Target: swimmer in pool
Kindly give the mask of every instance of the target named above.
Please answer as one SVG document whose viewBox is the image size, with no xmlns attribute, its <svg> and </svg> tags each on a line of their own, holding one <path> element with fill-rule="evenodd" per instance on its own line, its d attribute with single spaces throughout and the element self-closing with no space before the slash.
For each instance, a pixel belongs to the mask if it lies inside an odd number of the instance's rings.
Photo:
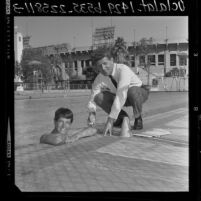
<svg viewBox="0 0 201 201">
<path fill-rule="evenodd" d="M 90 136 L 95 135 L 97 131 L 96 129 L 91 127 L 80 129 L 75 132 L 72 132 L 72 130 L 70 130 L 70 128 L 73 122 L 73 114 L 71 110 L 67 108 L 60 108 L 56 110 L 54 120 L 54 129 L 50 132 L 52 133 L 45 134 L 40 137 L 40 143 L 55 145 L 61 145 L 67 143 L 71 143 L 81 138 Z"/>
</svg>

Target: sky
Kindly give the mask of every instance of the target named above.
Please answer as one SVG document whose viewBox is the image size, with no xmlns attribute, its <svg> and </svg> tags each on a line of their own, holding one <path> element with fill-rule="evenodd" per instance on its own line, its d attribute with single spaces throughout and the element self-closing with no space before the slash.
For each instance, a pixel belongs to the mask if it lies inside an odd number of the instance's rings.
<svg viewBox="0 0 201 201">
<path fill-rule="evenodd" d="M 146 17 L 132 16 L 112 16 L 114 17 L 109 16 L 101 17 L 97 16 L 91 17 L 84 16 L 80 17 L 77 16 L 73 17 L 46 16 L 42 17 L 36 16 L 30 16 L 26 17 L 15 17 L 14 22 L 15 30 L 22 33 L 24 37 L 26 35 L 31 35 L 30 44 L 33 47 L 40 47 L 50 45 L 54 45 L 64 43 L 69 43 L 73 47 L 77 47 L 88 46 L 92 45 L 92 32 L 94 32 L 96 28 L 112 26 L 115 26 L 115 37 L 123 37 L 126 42 L 139 41 L 142 37 L 148 38 L 153 37 L 157 41 L 163 41 L 166 37 L 171 41 L 180 40 L 187 41 L 188 37 L 188 17 L 184 16 L 156 16 L 158 17 L 150 16 Z"/>
</svg>

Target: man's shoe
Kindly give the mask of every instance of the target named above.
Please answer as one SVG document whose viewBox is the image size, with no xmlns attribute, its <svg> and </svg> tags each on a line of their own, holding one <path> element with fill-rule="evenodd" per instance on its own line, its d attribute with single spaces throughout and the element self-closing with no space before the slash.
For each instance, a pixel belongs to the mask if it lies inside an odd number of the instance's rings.
<svg viewBox="0 0 201 201">
<path fill-rule="evenodd" d="M 139 130 L 143 129 L 143 121 L 141 116 L 137 118 L 135 118 L 134 126 L 133 129 L 135 130 Z"/>
<path fill-rule="evenodd" d="M 123 118 L 120 119 L 120 118 L 116 120 L 113 125 L 114 127 L 121 128 L 123 120 Z"/>
<path fill-rule="evenodd" d="M 113 126 L 116 127 L 121 128 L 123 121 L 124 117 L 129 117 L 127 113 L 123 110 L 122 109 L 117 119 L 114 123 Z"/>
</svg>

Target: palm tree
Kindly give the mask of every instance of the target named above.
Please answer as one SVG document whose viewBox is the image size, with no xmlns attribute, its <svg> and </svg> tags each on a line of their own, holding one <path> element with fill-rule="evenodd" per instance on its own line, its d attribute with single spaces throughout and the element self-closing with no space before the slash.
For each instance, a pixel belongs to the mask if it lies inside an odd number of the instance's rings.
<svg viewBox="0 0 201 201">
<path fill-rule="evenodd" d="M 22 74 L 21 70 L 22 72 L 21 65 L 17 60 L 15 63 L 15 75 L 21 75 Z"/>
<path fill-rule="evenodd" d="M 151 47 L 149 47 L 153 44 L 153 40 L 154 40 L 151 36 L 149 39 L 145 38 L 143 38 L 139 41 L 138 46 L 136 53 L 136 54 L 144 56 L 144 58 L 146 58 L 147 57 Z M 147 85 L 149 85 L 150 68 L 150 63 L 149 58 L 146 62 L 146 59 L 145 59 L 144 68 L 147 72 L 148 74 Z"/>
<path fill-rule="evenodd" d="M 116 40 L 114 45 L 112 49 L 112 52 L 114 59 L 115 62 L 120 63 L 128 64 L 128 53 L 126 43 L 122 37 L 118 37 Z"/>
<path fill-rule="evenodd" d="M 33 73 L 33 71 L 40 71 L 43 76 L 44 81 L 49 82 L 52 80 L 51 66 L 49 58 L 48 58 L 42 54 L 41 50 L 36 50 L 29 48 L 31 49 L 25 49 L 23 52 L 23 54 L 21 63 L 23 75 L 26 81 L 28 82 L 32 81 Z"/>
</svg>

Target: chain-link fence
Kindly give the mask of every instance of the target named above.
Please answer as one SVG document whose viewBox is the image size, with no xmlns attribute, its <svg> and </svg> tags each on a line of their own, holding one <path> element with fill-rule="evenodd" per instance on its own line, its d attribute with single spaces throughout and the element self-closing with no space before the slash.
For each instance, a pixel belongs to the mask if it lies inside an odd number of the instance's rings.
<svg viewBox="0 0 201 201">
<path fill-rule="evenodd" d="M 15 82 L 15 90 L 19 92 L 20 88 L 24 91 L 29 90 L 38 90 L 45 91 L 64 90 L 87 90 L 92 88 L 92 82 L 84 83 L 71 83 L 57 84 L 55 83 L 51 84 L 39 83 L 31 82 L 27 83 Z M 187 76 L 180 76 L 166 77 L 160 76 L 162 77 L 153 78 L 150 82 L 150 87 L 152 91 L 188 91 L 188 80 L 189 80 Z"/>
<path fill-rule="evenodd" d="M 40 90 L 42 91 L 46 90 L 44 91 L 55 90 L 69 90 L 74 89 L 72 90 L 79 89 L 91 89 L 92 85 L 92 83 L 88 83 L 82 84 L 84 83 L 79 84 L 75 84 L 69 83 L 63 85 L 51 84 L 46 84 L 31 82 L 27 83 L 15 82 L 15 83 L 14 87 L 16 91 L 19 87 L 23 88 L 23 90 Z"/>
<path fill-rule="evenodd" d="M 189 80 L 188 76 L 180 76 L 164 77 L 162 76 L 157 78 L 152 79 L 152 90 L 159 91 L 188 91 L 189 85 L 188 86 Z"/>
</svg>

